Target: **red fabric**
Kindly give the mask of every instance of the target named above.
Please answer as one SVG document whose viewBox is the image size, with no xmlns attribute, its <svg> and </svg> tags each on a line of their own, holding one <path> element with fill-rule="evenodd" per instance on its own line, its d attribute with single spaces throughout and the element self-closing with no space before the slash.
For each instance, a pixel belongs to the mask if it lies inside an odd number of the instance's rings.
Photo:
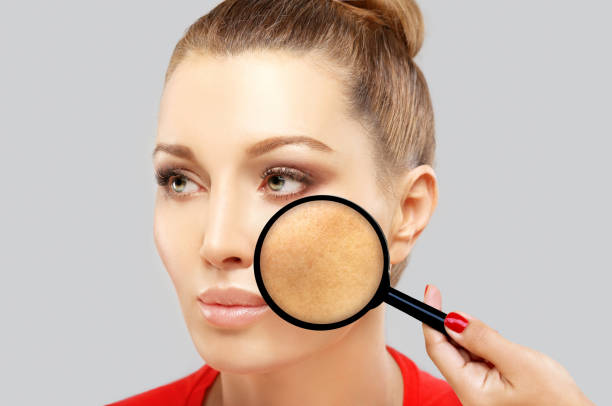
<svg viewBox="0 0 612 406">
<path fill-rule="evenodd" d="M 167 384 L 107 405 L 108 406 L 138 406 L 142 405 L 153 406 L 201 406 L 207 389 L 212 385 L 219 372 L 205 364 L 198 370 L 187 376 Z M 462 406 L 449 384 L 419 369 L 414 362 L 404 355 L 388 345 L 387 349 L 399 365 L 402 374 L 404 385 L 404 406 Z"/>
</svg>

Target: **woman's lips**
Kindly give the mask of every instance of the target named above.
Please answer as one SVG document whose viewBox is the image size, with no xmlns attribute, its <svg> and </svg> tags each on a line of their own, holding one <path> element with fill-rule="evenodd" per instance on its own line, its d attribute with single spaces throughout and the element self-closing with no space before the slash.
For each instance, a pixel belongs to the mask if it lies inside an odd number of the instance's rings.
<svg viewBox="0 0 612 406">
<path fill-rule="evenodd" d="M 218 327 L 236 328 L 245 326 L 252 323 L 256 320 L 264 315 L 269 309 L 262 297 L 245 290 L 239 288 L 231 287 L 226 288 L 212 287 L 201 293 L 198 297 L 198 302 L 204 317 L 208 322 Z"/>
<path fill-rule="evenodd" d="M 203 314 L 207 321 L 216 326 L 221 327 L 228 327 L 235 328 L 245 326 L 253 322 L 265 313 L 270 308 L 266 305 L 262 306 L 236 306 L 214 305 L 199 302 Z"/>
</svg>

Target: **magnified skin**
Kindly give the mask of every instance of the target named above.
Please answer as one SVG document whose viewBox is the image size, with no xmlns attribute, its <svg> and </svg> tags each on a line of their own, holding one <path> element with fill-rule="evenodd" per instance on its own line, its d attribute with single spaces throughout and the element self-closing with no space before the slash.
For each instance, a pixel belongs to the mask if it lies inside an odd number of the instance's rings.
<svg viewBox="0 0 612 406">
<path fill-rule="evenodd" d="M 341 321 L 362 310 L 374 295 L 381 281 L 384 263 L 382 246 L 377 234 L 366 218 L 350 207 L 334 201 L 315 200 L 293 207 L 278 218 L 267 233 L 260 254 L 260 266 L 263 281 L 268 292 L 276 304 L 293 317 L 309 323 L 326 324 Z"/>
</svg>

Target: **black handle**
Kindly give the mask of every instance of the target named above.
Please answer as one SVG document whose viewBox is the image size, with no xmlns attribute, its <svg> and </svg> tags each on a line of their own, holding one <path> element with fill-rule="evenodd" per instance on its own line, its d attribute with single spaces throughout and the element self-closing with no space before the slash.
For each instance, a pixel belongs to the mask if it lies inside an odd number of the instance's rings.
<svg viewBox="0 0 612 406">
<path fill-rule="evenodd" d="M 413 298 L 391 287 L 390 287 L 387 295 L 384 301 L 396 308 L 406 313 L 449 337 L 444 327 L 444 319 L 446 318 L 446 314 L 435 308 Z"/>
</svg>

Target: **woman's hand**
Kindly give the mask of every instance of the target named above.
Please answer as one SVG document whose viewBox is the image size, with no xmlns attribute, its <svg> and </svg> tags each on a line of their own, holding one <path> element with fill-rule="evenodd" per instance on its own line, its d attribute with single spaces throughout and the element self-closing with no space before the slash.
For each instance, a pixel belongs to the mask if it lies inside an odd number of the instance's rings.
<svg viewBox="0 0 612 406">
<path fill-rule="evenodd" d="M 451 337 L 451 342 L 442 334 L 423 323 L 423 330 L 427 352 L 429 356 L 454 390 L 464 406 L 530 405 L 539 406 L 595 406 L 579 389 L 567 371 L 558 363 L 546 355 L 508 340 L 481 321 L 461 312 L 448 314 L 445 323 L 447 331 Z M 435 286 L 429 284 L 425 294 L 425 302 L 441 311 L 441 294 Z M 458 332 L 452 330 L 448 326 L 453 326 Z"/>
</svg>

